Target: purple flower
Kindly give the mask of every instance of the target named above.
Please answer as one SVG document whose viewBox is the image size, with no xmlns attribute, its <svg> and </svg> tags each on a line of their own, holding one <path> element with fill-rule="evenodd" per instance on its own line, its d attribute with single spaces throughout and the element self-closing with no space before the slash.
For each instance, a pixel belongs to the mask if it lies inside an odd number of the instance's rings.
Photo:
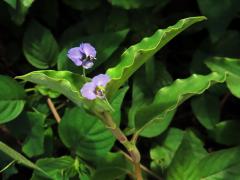
<svg viewBox="0 0 240 180">
<path fill-rule="evenodd" d="M 87 43 L 81 43 L 79 47 L 74 47 L 69 50 L 67 54 L 67 55 L 73 62 L 76 66 L 83 66 L 83 68 L 88 69 L 92 67 L 94 65 L 93 60 L 97 59 L 96 58 L 96 51 L 94 47 L 91 44 Z"/>
<path fill-rule="evenodd" d="M 105 88 L 107 84 L 110 80 L 109 76 L 105 74 L 99 74 L 93 78 L 91 82 L 85 83 L 81 89 L 81 92 L 82 96 L 90 100 L 95 100 L 93 99 L 99 98 L 103 99 L 105 96 Z"/>
</svg>

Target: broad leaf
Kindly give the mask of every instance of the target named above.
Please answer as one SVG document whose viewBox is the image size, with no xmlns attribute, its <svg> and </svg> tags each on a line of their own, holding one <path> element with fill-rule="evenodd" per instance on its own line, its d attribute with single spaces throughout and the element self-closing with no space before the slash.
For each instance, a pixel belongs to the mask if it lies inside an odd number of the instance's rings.
<svg viewBox="0 0 240 180">
<path fill-rule="evenodd" d="M 226 78 L 225 75 L 219 74 L 215 72 L 208 75 L 198 75 L 194 74 L 190 77 L 186 79 L 177 79 L 172 85 L 165 87 L 161 88 L 156 95 L 153 103 L 145 107 L 141 108 L 137 114 L 135 121 L 136 126 L 139 134 L 144 135 L 142 136 L 150 137 L 158 135 L 162 132 L 167 128 L 169 124 L 171 119 L 169 118 L 179 105 L 188 99 L 192 96 L 196 95 L 201 94 L 211 86 L 212 84 L 224 82 Z M 157 126 L 162 128 L 155 132 L 147 131 L 147 133 L 144 133 L 144 129 L 146 128 L 150 129 L 151 126 L 153 128 Z"/>
<path fill-rule="evenodd" d="M 226 145 L 239 145 L 240 143 L 240 135 L 239 131 L 240 127 L 240 122 L 236 120 L 230 120 L 226 121 L 223 121 L 217 124 L 215 128 L 208 131 L 210 137 L 216 141 L 218 143 Z"/>
<path fill-rule="evenodd" d="M 16 9 L 16 6 L 17 2 L 16 1 L 18 0 L 3 0 L 10 5 L 13 9 Z"/>
<path fill-rule="evenodd" d="M 15 9 L 10 9 L 10 12 L 12 17 L 11 17 L 14 22 L 18 25 L 20 25 L 24 22 L 26 14 L 27 14 L 29 9 L 32 5 L 32 2 L 33 4 L 34 0 L 14 0 L 16 1 L 12 0 L 4 0 L 10 4 L 11 1 L 11 6 Z"/>
<path fill-rule="evenodd" d="M 224 0 L 217 3 L 216 2 L 215 0 L 197 0 L 200 9 L 202 14 L 207 17 L 208 17 L 207 26 L 211 38 L 214 42 L 218 40 L 224 33 L 228 26 L 231 22 L 232 20 L 237 14 L 240 9 L 240 4 L 238 0 Z"/>
<path fill-rule="evenodd" d="M 239 172 L 240 164 L 240 155 L 239 157 L 240 151 L 240 147 L 236 147 L 234 148 L 228 149 L 215 152 L 211 153 L 202 159 L 198 166 L 197 166 L 195 172 L 199 173 L 200 177 L 193 180 L 201 179 L 202 180 L 217 180 L 215 179 L 222 180 L 227 180 L 225 179 L 234 180 L 238 180 L 240 176 L 240 170 Z"/>
<path fill-rule="evenodd" d="M 66 180 L 75 175 L 76 175 L 77 171 L 74 166 L 74 159 L 68 156 L 61 156 L 63 157 L 55 158 L 49 158 L 39 159 L 36 163 L 36 165 L 43 169 L 49 176 L 53 180 Z M 31 180 L 47 180 L 50 178 L 44 178 L 39 172 L 35 171 L 34 170 L 33 176 L 32 174 Z"/>
<path fill-rule="evenodd" d="M 220 120 L 220 104 L 219 100 L 216 96 L 208 94 L 204 94 L 193 98 L 191 102 L 192 109 L 196 117 L 203 126 L 208 129 L 213 129 L 215 126 Z"/>
<path fill-rule="evenodd" d="M 28 112 L 25 117 L 26 118 L 25 120 L 28 125 L 28 135 L 25 140 L 22 147 L 22 151 L 29 157 L 40 155 L 44 152 L 44 130 L 45 132 L 44 125 L 45 115 L 40 113 L 32 112 Z"/>
<path fill-rule="evenodd" d="M 59 93 L 55 91 L 45 87 L 46 86 L 38 85 L 36 86 L 35 87 L 35 88 L 38 92 L 44 96 L 47 96 L 51 98 L 56 98 L 60 96 L 60 93 Z"/>
<path fill-rule="evenodd" d="M 41 69 L 45 69 L 55 65 L 57 61 L 57 57 L 59 52 L 58 45 L 55 39 L 52 34 L 48 29 L 37 22 L 33 21 L 26 30 L 23 41 L 23 51 L 25 56 L 29 63 L 36 67 Z"/>
<path fill-rule="evenodd" d="M 109 96 L 111 97 L 115 92 L 116 94 L 117 89 L 124 84 L 127 79 L 142 65 L 158 51 L 177 35 L 186 29 L 193 24 L 202 21 L 206 19 L 206 18 L 201 16 L 199 17 L 192 17 L 180 20 L 180 21 L 173 26 L 171 26 L 165 29 L 161 29 L 156 31 L 151 37 L 145 38 L 140 42 L 128 48 L 122 55 L 120 61 L 120 63 L 116 66 L 107 70 L 107 73 L 112 79 L 108 86 L 110 90 Z"/>
<path fill-rule="evenodd" d="M 167 173 L 167 180 L 199 180 L 196 178 L 198 174 L 194 173 L 197 166 L 200 161 L 207 153 L 203 147 L 203 143 L 190 131 L 184 135 L 182 142 L 175 155 L 172 162 L 169 167 Z"/>
<path fill-rule="evenodd" d="M 115 139 L 111 133 L 98 118 L 94 116 L 89 114 L 81 108 L 72 108 L 67 110 L 62 118 L 61 122 L 59 126 L 59 134 L 61 139 L 66 146 L 71 149 L 75 150 L 78 155 L 85 159 L 95 160 L 100 157 L 105 155 L 112 147 L 115 141 Z M 113 113 L 113 118 L 118 126 L 120 122 L 120 110 L 122 101 L 124 96 L 126 92 L 126 88 L 125 87 L 112 102 L 112 106 L 115 110 Z"/>
<path fill-rule="evenodd" d="M 7 76 L 0 75 L 0 113 L 0 124 L 8 122 L 14 119 L 20 114 L 24 107 L 25 101 L 25 93 L 23 87 L 19 85 L 16 81 L 11 78 Z"/>
<path fill-rule="evenodd" d="M 92 180 L 109 180 L 118 179 L 123 177 L 127 174 L 132 174 L 132 163 L 124 157 L 124 155 L 120 153 L 108 153 L 106 156 L 97 163 L 97 169 L 94 173 Z"/>
<path fill-rule="evenodd" d="M 48 88 L 56 91 L 64 95 L 78 105 L 81 105 L 82 103 L 83 98 L 80 94 L 80 89 L 85 82 L 84 78 L 80 75 L 72 73 L 67 71 L 62 71 L 47 70 L 43 71 L 34 71 L 30 73 L 26 74 L 22 76 L 18 76 L 17 78 L 21 79 L 35 83 L 39 85 L 42 85 Z"/>
<path fill-rule="evenodd" d="M 240 78 L 240 59 L 227 58 L 223 57 L 214 57 L 206 60 L 206 63 L 209 68 L 213 71 L 215 71 L 224 74 L 225 74 L 226 72 L 227 76 L 226 82 L 228 87 L 232 94 L 239 98 L 240 98 L 240 90 L 239 86 Z"/>
<path fill-rule="evenodd" d="M 94 100 L 86 100 L 88 99 L 82 97 L 80 93 L 80 90 L 83 85 L 86 81 L 89 81 L 89 78 L 85 78 L 82 76 L 78 74 L 72 73 L 68 71 L 61 71 L 47 70 L 43 70 L 41 71 L 34 71 L 24 75 L 15 77 L 17 78 L 32 82 L 45 87 L 62 94 L 64 95 L 73 102 L 79 106 L 82 106 L 84 101 L 85 108 L 89 109 L 91 111 L 94 109 L 100 112 L 101 111 L 111 111 L 109 107 L 106 102 L 101 99 L 98 98 Z"/>
<path fill-rule="evenodd" d="M 131 128 L 131 131 L 134 131 L 136 127 L 135 126 L 135 118 L 136 114 L 141 108 L 142 107 L 147 105 L 151 102 L 154 95 L 159 89 L 159 88 L 163 87 L 172 83 L 172 79 L 164 64 L 163 64 L 159 62 L 155 62 L 153 58 L 145 64 L 145 70 L 146 71 L 142 72 L 143 68 L 139 69 L 134 75 L 133 79 L 132 96 L 132 105 L 129 111 L 128 116 L 128 128 Z M 159 127 L 157 123 L 155 125 L 147 129 L 145 129 L 145 132 L 150 131 L 150 133 L 159 132 L 165 126 L 161 125 Z M 170 121 L 172 117 L 174 113 L 172 113 L 172 115 L 169 115 L 168 118 L 165 122 L 166 122 Z M 149 64 L 151 64 L 151 67 L 149 67 Z M 147 77 L 143 79 L 142 77 Z"/>
<path fill-rule="evenodd" d="M 17 163 L 23 164 L 24 165 L 28 167 L 38 171 L 48 176 L 45 171 L 27 159 L 22 155 L 2 142 L 0 140 L 0 150 L 13 159 L 17 161 Z"/>
<path fill-rule="evenodd" d="M 175 153 L 180 145 L 184 135 L 183 131 L 175 128 L 171 128 L 164 134 L 163 135 L 162 141 L 156 146 L 150 149 L 150 156 L 152 160 L 151 164 L 151 168 L 155 170 L 156 172 L 159 171 L 164 171 L 170 164 L 175 154 Z"/>
</svg>

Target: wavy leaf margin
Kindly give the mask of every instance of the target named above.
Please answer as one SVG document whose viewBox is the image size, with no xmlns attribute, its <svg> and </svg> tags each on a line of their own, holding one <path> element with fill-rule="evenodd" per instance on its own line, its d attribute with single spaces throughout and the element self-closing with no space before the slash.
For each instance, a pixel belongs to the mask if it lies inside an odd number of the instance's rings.
<svg viewBox="0 0 240 180">
<path fill-rule="evenodd" d="M 191 17 L 180 20 L 174 25 L 169 27 L 165 29 L 160 29 L 155 32 L 151 37 L 144 38 L 141 42 L 138 43 L 129 47 L 122 55 L 120 61 L 120 63 L 116 66 L 112 68 L 108 69 L 106 73 L 111 77 L 111 81 L 108 85 L 109 91 L 108 95 L 111 97 L 116 93 L 117 89 L 124 84 L 126 80 L 152 56 L 164 46 L 172 39 L 177 35 L 195 23 L 205 20 L 206 20 L 206 17 L 202 16 L 198 16 L 196 17 Z"/>
<path fill-rule="evenodd" d="M 143 133 L 144 129 L 149 128 L 149 126 L 153 123 L 157 121 L 164 121 L 165 117 L 171 112 L 177 108 L 180 104 L 194 95 L 200 95 L 212 85 L 216 83 L 222 83 L 226 81 L 226 74 L 220 74 L 216 72 L 213 72 L 208 75 L 200 75 L 194 74 L 190 77 L 185 79 L 176 79 L 172 85 L 161 88 L 156 95 L 154 100 L 152 104 L 145 107 L 141 108 L 137 114 L 136 119 L 135 119 L 137 127 L 137 131 L 136 133 L 146 137 L 152 137 L 160 134 L 151 134 L 151 135 Z M 173 92 L 173 88 L 180 89 L 179 85 L 183 84 L 188 87 L 193 87 L 193 83 L 194 82 L 198 83 L 200 81 L 204 82 L 202 83 L 204 84 L 194 90 L 193 88 L 185 92 L 180 92 L 182 91 L 177 92 L 176 96 L 175 96 L 170 92 Z M 144 118 L 145 119 L 140 122 L 139 123 L 138 119 L 142 119 Z"/>
</svg>

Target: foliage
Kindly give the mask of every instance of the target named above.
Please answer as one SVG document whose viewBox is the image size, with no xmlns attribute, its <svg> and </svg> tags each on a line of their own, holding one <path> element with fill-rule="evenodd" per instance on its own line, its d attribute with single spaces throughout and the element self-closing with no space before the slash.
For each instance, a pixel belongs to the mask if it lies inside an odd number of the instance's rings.
<svg viewBox="0 0 240 180">
<path fill-rule="evenodd" d="M 144 179 L 189 180 L 240 179 L 239 169 L 240 137 L 239 105 L 240 91 L 240 30 L 237 25 L 240 11 L 240 2 L 236 0 L 226 0 L 218 2 L 211 0 L 180 1 L 166 0 L 130 0 L 80 0 L 40 0 L 2 0 L 0 4 L 0 132 L 0 178 L 6 180 L 10 179 L 53 180 L 65 180 L 76 179 L 91 180 L 136 179 L 140 180 L 140 167 Z M 69 48 L 79 47 L 80 43 L 89 43 L 97 50 L 96 58 L 88 56 L 85 51 L 81 56 L 81 61 L 94 61 L 94 66 L 90 69 L 84 69 L 80 66 L 75 66 L 67 55 Z M 94 92 L 98 97 L 91 101 L 81 94 L 80 88 L 92 82 L 92 78 L 104 73 L 111 79 L 106 85 L 95 85 Z"/>
</svg>

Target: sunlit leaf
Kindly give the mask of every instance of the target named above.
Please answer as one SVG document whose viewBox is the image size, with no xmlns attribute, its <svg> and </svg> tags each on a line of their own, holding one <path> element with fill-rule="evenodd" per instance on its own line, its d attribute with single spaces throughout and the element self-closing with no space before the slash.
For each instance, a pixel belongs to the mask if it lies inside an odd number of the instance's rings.
<svg viewBox="0 0 240 180">
<path fill-rule="evenodd" d="M 192 17 L 180 20 L 180 21 L 173 26 L 171 26 L 165 29 L 161 29 L 156 31 L 151 37 L 145 38 L 140 42 L 128 48 L 122 55 L 119 64 L 116 66 L 107 70 L 107 73 L 112 79 L 108 86 L 110 90 L 109 93 L 110 98 L 115 92 L 116 94 L 117 89 L 124 84 L 127 79 L 139 68 L 149 59 L 164 46 L 172 39 L 177 35 L 186 29 L 193 24 L 202 21 L 206 19 L 206 18 L 201 16 L 199 17 Z"/>
<path fill-rule="evenodd" d="M 135 119 L 135 123 L 139 133 L 144 136 L 150 137 L 158 135 L 162 132 L 167 128 L 169 124 L 171 119 L 165 117 L 170 116 L 173 111 L 175 111 L 178 106 L 191 97 L 195 95 L 201 94 L 211 86 L 212 84 L 224 82 L 226 78 L 225 75 L 219 74 L 214 72 L 208 75 L 198 75 L 194 74 L 190 77 L 185 79 L 177 79 L 172 85 L 161 88 L 156 95 L 153 103 L 147 106 L 140 109 Z M 150 127 L 154 128 L 157 124 L 159 128 L 155 132 L 148 130 L 145 134 L 144 131 L 145 128 L 150 129 Z M 168 119 L 168 121 L 165 120 Z"/>
<path fill-rule="evenodd" d="M 42 85 L 48 88 L 56 91 L 64 95 L 78 105 L 81 105 L 82 103 L 83 98 L 80 94 L 80 89 L 85 82 L 84 78 L 80 75 L 72 73 L 67 71 L 62 71 L 47 70 L 43 71 L 34 71 L 30 73 L 26 74 L 22 76 L 18 76 L 17 78 L 21 79 L 35 83 L 39 85 Z"/>
</svg>

